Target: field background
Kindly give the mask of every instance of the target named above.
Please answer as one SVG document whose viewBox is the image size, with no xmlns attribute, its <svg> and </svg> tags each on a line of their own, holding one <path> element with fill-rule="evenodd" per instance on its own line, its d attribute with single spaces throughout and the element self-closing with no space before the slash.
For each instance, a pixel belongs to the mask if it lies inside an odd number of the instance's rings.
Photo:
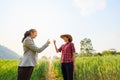
<svg viewBox="0 0 120 80">
<path fill-rule="evenodd" d="M 76 60 L 77 67 L 77 71 L 74 75 L 74 80 L 120 80 L 120 56 L 105 56 L 99 57 L 101 56 L 98 56 L 94 57 L 77 57 Z M 62 77 L 60 66 L 60 59 L 55 59 L 51 61 L 49 60 L 44 59 L 40 59 L 38 62 L 38 64 L 35 68 L 31 78 L 31 80 L 63 80 Z M 18 60 L 0 60 L 0 80 L 17 80 L 17 66 L 19 62 Z"/>
</svg>

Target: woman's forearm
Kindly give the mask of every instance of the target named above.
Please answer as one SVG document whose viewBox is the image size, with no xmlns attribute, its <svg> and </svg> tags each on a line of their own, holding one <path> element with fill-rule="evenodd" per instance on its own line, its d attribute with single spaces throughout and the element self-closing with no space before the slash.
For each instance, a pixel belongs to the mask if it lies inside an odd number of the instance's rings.
<svg viewBox="0 0 120 80">
<path fill-rule="evenodd" d="M 73 56 L 73 61 L 74 67 L 76 64 L 75 58 L 76 54 L 74 51 Z"/>
<path fill-rule="evenodd" d="M 74 51 L 73 56 L 73 60 L 74 72 L 78 71 L 77 70 L 75 58 L 76 54 Z"/>
<path fill-rule="evenodd" d="M 57 46 L 56 45 L 56 41 L 54 41 L 54 43 L 55 49 L 57 53 L 59 52 Z"/>
<path fill-rule="evenodd" d="M 59 52 L 57 47 L 56 44 L 54 44 L 56 52 L 58 53 Z"/>
</svg>

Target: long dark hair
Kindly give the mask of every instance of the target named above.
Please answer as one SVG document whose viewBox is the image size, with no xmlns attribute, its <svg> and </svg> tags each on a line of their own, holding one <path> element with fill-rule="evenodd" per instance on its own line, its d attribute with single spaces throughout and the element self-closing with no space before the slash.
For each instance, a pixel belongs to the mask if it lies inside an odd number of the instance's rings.
<svg viewBox="0 0 120 80">
<path fill-rule="evenodd" d="M 26 37 L 30 36 L 31 31 L 32 32 L 36 32 L 36 29 L 30 29 L 30 30 L 25 32 L 24 35 L 23 39 L 22 40 L 22 44 L 23 42 L 24 41 Z"/>
</svg>

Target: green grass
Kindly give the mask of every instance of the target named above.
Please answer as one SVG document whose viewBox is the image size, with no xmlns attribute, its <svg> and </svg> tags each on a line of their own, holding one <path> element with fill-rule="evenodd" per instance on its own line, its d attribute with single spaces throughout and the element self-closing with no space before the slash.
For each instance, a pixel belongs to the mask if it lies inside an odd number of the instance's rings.
<svg viewBox="0 0 120 80">
<path fill-rule="evenodd" d="M 77 70 L 77 71 L 74 75 L 74 80 L 120 80 L 120 56 L 104 56 L 102 57 L 88 57 L 76 58 Z M 60 60 L 54 60 L 53 63 L 53 67 L 56 74 L 56 77 L 62 78 L 60 64 Z"/>
<path fill-rule="evenodd" d="M 16 60 L 0 60 L 0 80 L 17 80 L 17 76 L 16 78 L 17 74 L 17 67 L 18 61 Z"/>
<path fill-rule="evenodd" d="M 103 56 L 101 57 L 84 57 L 76 58 L 77 70 L 77 71 L 74 75 L 75 80 L 120 80 L 120 56 Z M 0 60 L 0 80 L 17 80 L 17 68 L 18 68 L 17 66 L 19 62 L 20 61 L 14 60 Z M 32 75 L 31 80 L 46 80 L 47 75 L 49 70 L 48 71 L 49 67 L 49 61 L 47 60 L 39 60 L 39 64 L 36 66 Z M 57 80 L 64 80 L 62 79 L 60 60 L 58 59 L 56 59 L 52 61 L 52 66 L 56 79 Z"/>
<path fill-rule="evenodd" d="M 31 78 L 31 80 L 45 80 L 47 76 L 49 67 L 49 61 L 47 60 L 40 60 L 38 65 L 36 66 Z"/>
<path fill-rule="evenodd" d="M 56 59 L 52 61 L 52 67 L 54 71 L 55 75 L 55 76 L 58 80 L 62 80 L 62 76 L 61 67 L 60 60 L 58 59 Z"/>
<path fill-rule="evenodd" d="M 19 61 L 15 60 L 0 60 L 0 80 L 17 80 L 17 75 L 18 65 Z M 40 60 L 38 65 L 36 66 L 32 75 L 31 80 L 45 80 L 46 76 L 46 75 L 48 72 L 49 65 L 49 61 L 47 60 Z"/>
</svg>

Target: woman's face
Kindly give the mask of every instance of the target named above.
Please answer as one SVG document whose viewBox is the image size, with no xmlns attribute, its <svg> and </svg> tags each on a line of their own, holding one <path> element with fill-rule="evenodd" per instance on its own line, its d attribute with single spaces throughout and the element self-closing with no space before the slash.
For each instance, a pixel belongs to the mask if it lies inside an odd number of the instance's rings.
<svg viewBox="0 0 120 80">
<path fill-rule="evenodd" d="M 63 40 L 66 42 L 68 42 L 68 38 L 67 37 L 63 37 Z"/>
<path fill-rule="evenodd" d="M 31 38 L 36 38 L 37 34 L 37 31 L 33 32 L 30 33 Z"/>
</svg>

